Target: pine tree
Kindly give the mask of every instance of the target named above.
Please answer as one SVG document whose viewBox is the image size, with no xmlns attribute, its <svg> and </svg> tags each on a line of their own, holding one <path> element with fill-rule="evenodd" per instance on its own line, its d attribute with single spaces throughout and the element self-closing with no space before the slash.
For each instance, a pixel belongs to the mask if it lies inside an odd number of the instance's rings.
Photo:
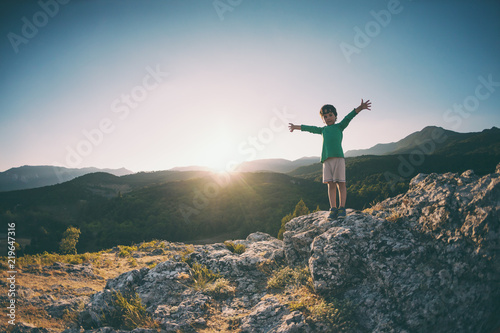
<svg viewBox="0 0 500 333">
<path fill-rule="evenodd" d="M 310 211 L 303 200 L 302 198 L 295 207 L 294 212 L 287 215 L 282 219 L 280 229 L 278 233 L 278 237 L 277 238 L 281 240 L 283 239 L 283 234 L 285 230 L 285 224 L 287 223 L 294 218 L 299 216 L 306 215 L 310 213 Z"/>
<path fill-rule="evenodd" d="M 296 206 L 293 214 L 294 216 L 295 217 L 296 217 L 309 214 L 310 212 L 310 211 L 303 201 L 303 199 L 301 199 Z"/>
</svg>

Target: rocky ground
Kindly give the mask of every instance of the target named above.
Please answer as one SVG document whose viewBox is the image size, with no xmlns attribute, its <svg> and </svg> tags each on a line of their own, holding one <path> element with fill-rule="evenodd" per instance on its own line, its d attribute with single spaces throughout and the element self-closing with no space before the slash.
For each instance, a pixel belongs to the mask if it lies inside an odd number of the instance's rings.
<svg viewBox="0 0 500 333">
<path fill-rule="evenodd" d="M 19 273 L 19 321 L 14 331 L 21 332 L 225 332 L 482 332 L 489 333 L 500 327 L 500 258 L 498 254 L 500 242 L 500 167 L 497 172 L 480 178 L 471 171 L 462 174 L 418 175 L 412 180 L 407 193 L 386 200 L 362 212 L 350 210 L 344 220 L 325 220 L 326 211 L 295 218 L 287 224 L 283 241 L 262 233 L 251 234 L 244 240 L 205 245 L 188 245 L 179 243 L 157 242 L 131 249 L 129 256 L 123 256 L 118 248 L 103 254 L 92 263 L 72 264 L 53 263 L 49 265 L 28 266 Z"/>
</svg>

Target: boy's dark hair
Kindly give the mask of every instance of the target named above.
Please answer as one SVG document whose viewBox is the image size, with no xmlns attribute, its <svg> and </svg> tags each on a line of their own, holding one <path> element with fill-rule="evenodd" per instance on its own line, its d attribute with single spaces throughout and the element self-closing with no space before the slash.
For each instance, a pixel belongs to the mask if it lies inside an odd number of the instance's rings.
<svg viewBox="0 0 500 333">
<path fill-rule="evenodd" d="M 328 113 L 333 113 L 336 117 L 337 115 L 337 111 L 335 107 L 327 104 L 322 107 L 320 111 L 320 115 L 323 116 Z"/>
</svg>

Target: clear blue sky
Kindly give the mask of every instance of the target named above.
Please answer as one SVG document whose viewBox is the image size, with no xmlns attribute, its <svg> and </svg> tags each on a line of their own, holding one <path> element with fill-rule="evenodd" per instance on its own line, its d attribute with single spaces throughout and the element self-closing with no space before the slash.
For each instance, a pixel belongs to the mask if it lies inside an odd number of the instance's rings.
<svg viewBox="0 0 500 333">
<path fill-rule="evenodd" d="M 431 124 L 460 132 L 478 131 L 500 125 L 500 19 L 500 3 L 496 1 L 428 0 L 375 1 L 205 0 L 157 0 L 141 1 L 119 0 L 43 0 L 39 1 L 10 1 L 1 3 L 0 84 L 0 171 L 23 165 L 58 165 L 72 167 L 128 168 L 134 171 L 163 170 L 177 166 L 204 165 L 225 169 L 227 163 L 264 158 L 284 158 L 292 160 L 305 156 L 320 156 L 321 138 L 313 134 L 287 131 L 286 122 L 322 126 L 318 111 L 323 104 L 334 104 L 341 118 L 358 105 L 362 98 L 372 100 L 372 111 L 364 111 L 354 119 L 344 133 L 343 150 L 368 148 L 376 144 L 396 141 Z"/>
</svg>

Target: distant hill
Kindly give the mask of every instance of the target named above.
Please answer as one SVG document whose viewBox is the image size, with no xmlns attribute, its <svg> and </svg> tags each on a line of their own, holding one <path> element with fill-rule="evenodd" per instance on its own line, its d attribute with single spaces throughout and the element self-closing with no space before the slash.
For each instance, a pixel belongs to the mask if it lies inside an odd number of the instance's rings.
<svg viewBox="0 0 500 333">
<path fill-rule="evenodd" d="M 210 171 L 212 170 L 208 167 L 200 166 L 185 166 L 181 167 L 175 167 L 168 170 L 170 171 Z"/>
<path fill-rule="evenodd" d="M 319 205 L 327 210 L 328 201 L 323 184 L 307 180 L 294 178 L 280 173 L 261 172 L 232 174 L 230 179 L 214 173 L 164 171 L 160 172 L 132 174 L 120 177 L 105 173 L 88 174 L 61 184 L 32 189 L 7 192 L 0 192 L 0 221 L 16 221 L 16 232 L 23 237 L 23 244 L 28 244 L 24 250 L 28 253 L 35 253 L 57 251 L 63 232 L 70 226 L 79 227 L 81 232 L 78 248 L 79 252 L 92 251 L 154 239 L 164 239 L 172 241 L 192 241 L 229 233 L 235 238 L 245 236 L 252 232 L 261 231 L 277 235 L 282 217 L 290 213 L 302 198 L 312 210 Z"/>
<path fill-rule="evenodd" d="M 34 188 L 52 185 L 68 181 L 86 174 L 98 172 L 106 172 L 118 176 L 130 174 L 133 172 L 124 168 L 116 169 L 80 168 L 81 169 L 52 166 L 22 166 L 20 167 L 15 167 L 0 173 L 0 191 L 8 191 Z"/>
<path fill-rule="evenodd" d="M 452 150 L 460 151 L 458 144 L 472 139 L 470 147 L 475 149 L 481 147 L 471 147 L 476 144 L 481 144 L 475 138 L 482 132 L 482 144 L 489 146 L 497 139 L 497 144 L 500 129 L 494 127 L 480 132 L 464 133 L 460 133 L 444 129 L 440 127 L 433 126 L 429 126 L 419 131 L 411 134 L 397 142 L 382 144 L 378 144 L 368 149 L 352 150 L 346 152 L 344 157 L 353 157 L 365 155 L 383 155 L 406 154 L 410 154 L 417 149 L 432 149 L 432 153 L 448 153 Z"/>
<path fill-rule="evenodd" d="M 310 165 L 318 162 L 321 159 L 318 157 L 305 157 L 292 161 L 285 159 L 263 159 L 245 162 L 239 165 L 236 170 L 240 172 L 248 172 L 267 171 L 283 173 L 287 173 L 293 170 L 302 166 Z"/>
</svg>

